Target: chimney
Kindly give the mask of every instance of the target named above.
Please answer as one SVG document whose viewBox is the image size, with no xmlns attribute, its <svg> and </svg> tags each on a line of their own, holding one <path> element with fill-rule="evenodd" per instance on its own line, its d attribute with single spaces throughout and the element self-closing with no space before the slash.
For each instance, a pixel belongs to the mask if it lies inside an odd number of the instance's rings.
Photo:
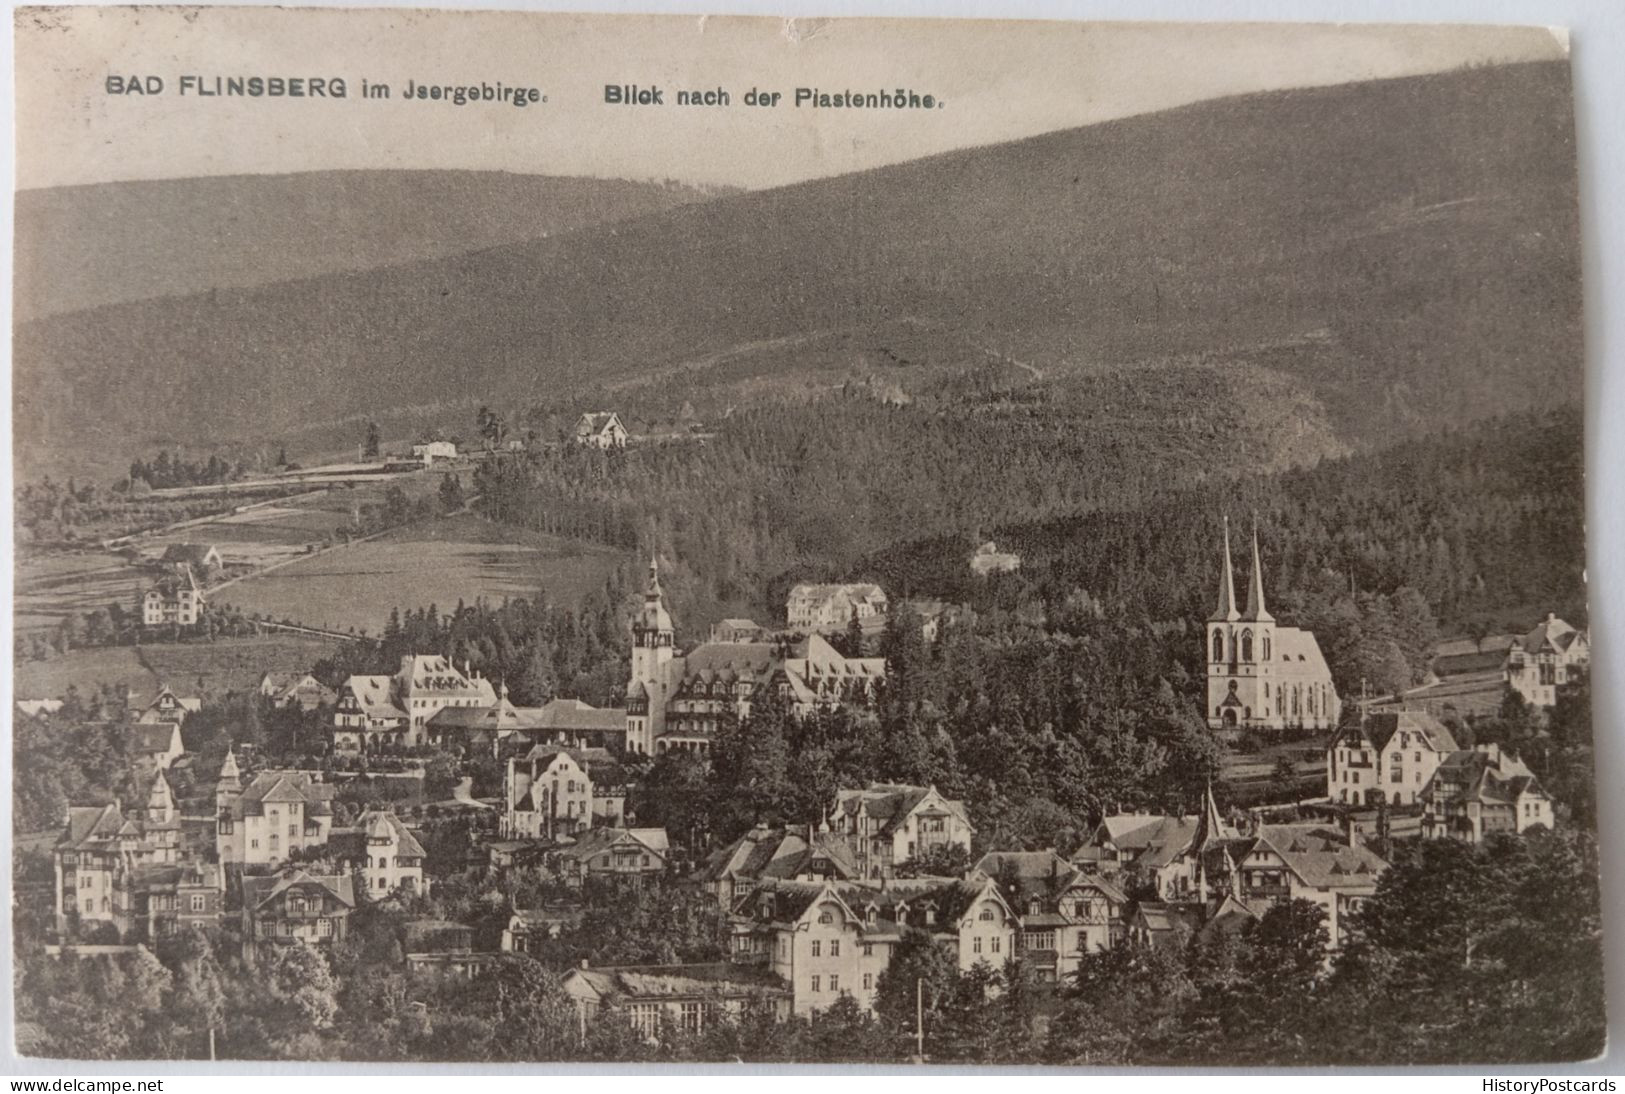
<svg viewBox="0 0 1625 1094">
<path fill-rule="evenodd" d="M 1359 831 L 1355 821 L 1353 812 L 1345 813 L 1345 832 L 1348 845 L 1352 848 L 1358 848 L 1362 843 Z"/>
</svg>

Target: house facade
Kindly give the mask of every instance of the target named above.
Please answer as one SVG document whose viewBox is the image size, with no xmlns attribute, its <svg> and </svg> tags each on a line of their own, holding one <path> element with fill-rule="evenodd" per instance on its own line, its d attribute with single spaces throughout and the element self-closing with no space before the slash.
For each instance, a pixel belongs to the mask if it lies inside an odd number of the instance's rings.
<svg viewBox="0 0 1625 1094">
<path fill-rule="evenodd" d="M 1508 651 L 1503 671 L 1507 686 L 1518 692 L 1529 705 L 1549 708 L 1556 703 L 1558 689 L 1590 666 L 1589 634 L 1571 626 L 1549 612 L 1545 620 L 1512 644 Z"/>
<path fill-rule="evenodd" d="M 999 573 L 1008 573 L 1018 571 L 1021 565 L 1021 556 L 1015 553 L 1000 550 L 992 540 L 980 545 L 972 555 L 969 564 L 973 574 L 984 577 Z"/>
<path fill-rule="evenodd" d="M 682 655 L 676 650 L 674 625 L 665 605 L 656 564 L 652 561 L 643 604 L 634 621 L 631 676 L 626 689 L 626 749 L 650 755 L 672 750 L 708 752 L 725 717 L 747 717 L 753 705 L 771 688 L 795 715 L 802 716 L 821 708 L 868 704 L 886 673 L 884 658 L 846 658 L 816 633 L 790 641 L 707 642 Z"/>
<path fill-rule="evenodd" d="M 147 626 L 157 626 L 169 624 L 180 626 L 192 626 L 198 624 L 205 602 L 205 598 L 190 568 L 182 566 L 177 571 L 160 577 L 143 595 L 139 607 L 143 624 Z"/>
<path fill-rule="evenodd" d="M 181 826 L 174 795 L 162 770 L 153 775 L 144 804 L 127 812 L 118 800 L 98 806 L 67 808 L 63 832 L 54 848 L 56 924 L 59 932 L 101 923 L 113 925 L 123 937 L 139 919 L 131 876 L 141 867 L 178 864 L 182 859 Z"/>
<path fill-rule="evenodd" d="M 860 880 L 863 873 L 845 840 L 835 835 L 826 824 L 771 827 L 760 822 L 739 839 L 710 855 L 702 866 L 687 879 L 713 895 L 723 909 L 731 909 L 738 897 L 764 880 L 830 881 L 845 882 Z"/>
<path fill-rule="evenodd" d="M 1327 754 L 1327 799 L 1340 804 L 1374 805 L 1381 801 L 1391 805 L 1409 807 L 1418 804 L 1423 790 L 1443 760 L 1459 748 L 1448 728 L 1426 711 L 1398 710 L 1371 714 L 1357 724 L 1344 727 L 1332 737 Z"/>
<path fill-rule="evenodd" d="M 1338 723 L 1342 708 L 1329 669 L 1312 632 L 1280 625 L 1266 608 L 1261 561 L 1255 531 L 1252 544 L 1252 566 L 1245 609 L 1237 608 L 1228 532 L 1226 522 L 1218 604 L 1206 627 L 1207 695 L 1206 721 L 1213 730 L 1258 729 L 1333 729 Z"/>
<path fill-rule="evenodd" d="M 331 829 L 328 840 L 329 851 L 341 870 L 354 873 L 360 878 L 369 898 L 376 900 L 393 893 L 412 895 L 428 895 L 429 880 L 422 871 L 426 854 L 415 834 L 394 812 L 387 810 L 368 810 L 357 817 L 354 825 Z"/>
<path fill-rule="evenodd" d="M 657 876 L 666 872 L 670 852 L 668 836 L 664 828 L 594 828 L 584 833 L 573 843 L 561 849 L 553 856 L 557 864 L 557 871 L 568 884 L 579 886 L 589 877 L 618 877 L 634 879 Z"/>
<path fill-rule="evenodd" d="M 216 858 L 223 867 L 276 865 L 286 862 L 291 852 L 327 844 L 331 829 L 334 786 L 320 781 L 320 773 L 275 769 L 258 772 L 247 786 L 242 786 L 234 755 L 229 750 L 216 785 Z"/>
<path fill-rule="evenodd" d="M 328 947 L 343 941 L 347 933 L 348 919 L 357 904 L 350 876 L 311 874 L 297 868 L 285 868 L 278 873 L 266 876 L 245 876 L 242 881 L 242 943 L 245 958 L 252 960 L 265 946 L 298 943 Z"/>
<path fill-rule="evenodd" d="M 1020 920 L 989 878 L 974 876 L 965 880 L 923 879 L 885 884 L 778 881 L 763 882 L 737 901 L 733 912 L 731 956 L 735 962 L 767 969 L 790 986 L 793 1012 L 803 1016 L 828 1007 L 846 994 L 863 1009 L 872 1011 L 879 980 L 909 929 L 924 931 L 953 956 L 956 969 L 966 971 L 981 963 L 999 969 L 1014 952 Z"/>
<path fill-rule="evenodd" d="M 508 760 L 504 782 L 505 810 L 500 822 L 502 835 L 507 838 L 530 839 L 550 839 L 562 835 L 573 835 L 593 826 L 593 786 L 585 761 L 572 750 L 563 746 L 538 746 L 524 757 Z"/>
<path fill-rule="evenodd" d="M 816 632 L 831 632 L 843 630 L 855 618 L 862 620 L 887 614 L 888 602 L 884 590 L 872 583 L 853 584 L 799 584 L 792 587 L 786 599 L 786 616 L 790 629 L 804 629 Z"/>
<path fill-rule="evenodd" d="M 601 450 L 625 448 L 629 434 L 616 412 L 590 412 L 580 415 L 573 432 L 575 444 Z"/>
<path fill-rule="evenodd" d="M 308 712 L 337 702 L 338 693 L 324 685 L 311 674 L 269 672 L 262 676 L 258 690 L 260 695 L 273 706 L 280 709 L 296 707 Z"/>
<path fill-rule="evenodd" d="M 350 676 L 340 690 L 333 721 L 334 750 L 353 753 L 423 745 L 429 742 L 428 723 L 439 713 L 450 708 L 488 708 L 497 705 L 497 694 L 489 681 L 476 672 L 457 668 L 449 659 L 434 655 L 406 655 L 394 676 L 362 675 Z"/>
<path fill-rule="evenodd" d="M 725 1018 L 736 1017 L 748 1007 L 765 1007 L 781 1019 L 791 1013 L 791 993 L 769 976 L 752 974 L 754 970 L 724 963 L 708 965 L 586 967 L 574 968 L 563 977 L 562 988 L 576 1005 L 582 1029 L 602 1020 L 623 1021 L 646 1040 L 655 1041 L 663 1030 L 679 1030 L 695 1036 Z"/>
<path fill-rule="evenodd" d="M 992 879 L 1021 921 L 1017 951 L 1041 982 L 1059 982 L 1075 974 L 1084 955 L 1114 948 L 1126 939 L 1128 898 L 1116 885 L 1100 874 L 1081 870 L 1051 849 L 1037 852 L 993 852 L 983 856 L 973 868 L 976 873 Z"/>
<path fill-rule="evenodd" d="M 1425 838 L 1453 838 L 1477 844 L 1493 833 L 1522 833 L 1536 827 L 1553 828 L 1555 824 L 1553 801 L 1529 768 L 1514 756 L 1492 743 L 1452 753 L 1441 762 L 1420 797 L 1423 808 L 1421 835 Z"/>
<path fill-rule="evenodd" d="M 873 784 L 864 790 L 839 790 L 828 819 L 830 831 L 845 843 L 864 878 L 890 878 L 900 864 L 946 846 L 959 846 L 968 857 L 974 831 L 962 801 L 948 799 L 933 787 L 920 787 L 897 784 Z"/>
</svg>

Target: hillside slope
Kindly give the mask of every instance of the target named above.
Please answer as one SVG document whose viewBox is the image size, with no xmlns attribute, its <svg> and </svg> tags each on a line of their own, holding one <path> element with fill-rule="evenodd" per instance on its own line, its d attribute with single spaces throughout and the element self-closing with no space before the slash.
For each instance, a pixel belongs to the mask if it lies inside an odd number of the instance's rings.
<svg viewBox="0 0 1625 1094">
<path fill-rule="evenodd" d="M 520 399 L 668 367 L 672 363 L 811 330 L 860 329 L 903 316 L 974 332 L 981 344 L 1040 366 L 1118 364 L 1190 353 L 1251 360 L 1309 383 L 1351 441 L 1367 445 L 1425 426 L 1578 397 L 1581 381 L 1576 197 L 1567 65 L 1533 64 L 1242 97 L 666 211 L 654 216 L 407 266 L 109 307 L 24 324 L 16 338 L 17 435 L 23 452 L 85 455 L 75 439 L 91 431 L 141 449 L 178 431 L 194 439 L 276 434 L 384 407 L 460 397 Z"/>
<path fill-rule="evenodd" d="M 262 285 L 326 274 L 434 259 L 656 212 L 709 196 L 686 186 L 489 172 L 392 170 L 315 172 L 272 176 L 235 176 L 129 182 L 27 190 L 16 194 L 16 315 L 25 320 L 142 299 Z"/>
</svg>

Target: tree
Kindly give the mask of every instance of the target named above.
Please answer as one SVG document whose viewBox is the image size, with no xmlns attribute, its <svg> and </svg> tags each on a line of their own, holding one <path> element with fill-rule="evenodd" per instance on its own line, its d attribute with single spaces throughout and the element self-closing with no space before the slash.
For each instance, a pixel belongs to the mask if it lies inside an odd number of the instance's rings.
<svg viewBox="0 0 1625 1094">
<path fill-rule="evenodd" d="M 932 877 L 961 877 L 970 869 L 970 853 L 961 843 L 946 843 L 935 845 L 918 854 L 912 856 L 897 866 L 896 875 L 903 878 Z"/>
<path fill-rule="evenodd" d="M 441 510 L 448 514 L 461 511 L 465 506 L 466 502 L 461 482 L 457 475 L 447 475 L 442 478 L 438 492 L 438 500 Z"/>
<path fill-rule="evenodd" d="M 375 421 L 368 421 L 362 448 L 362 460 L 375 460 L 379 458 L 381 447 L 381 438 L 378 426 Z"/>
</svg>

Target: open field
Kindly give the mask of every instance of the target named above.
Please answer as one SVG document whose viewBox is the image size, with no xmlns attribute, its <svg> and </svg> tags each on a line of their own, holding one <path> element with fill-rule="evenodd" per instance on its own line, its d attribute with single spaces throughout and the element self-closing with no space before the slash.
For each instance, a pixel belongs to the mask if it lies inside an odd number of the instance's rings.
<svg viewBox="0 0 1625 1094">
<path fill-rule="evenodd" d="M 288 635 L 268 635 L 248 638 L 220 639 L 215 641 L 141 646 L 139 650 L 142 659 L 156 678 L 187 694 L 217 694 L 256 688 L 264 673 L 272 671 L 307 671 L 315 661 L 329 654 L 340 643 Z"/>
<path fill-rule="evenodd" d="M 367 543 L 295 562 L 263 577 L 248 578 L 221 591 L 218 602 L 249 612 L 332 630 L 381 633 L 392 607 L 407 610 L 436 605 L 442 610 L 480 598 L 535 597 L 540 589 L 555 602 L 573 602 L 602 582 L 621 559 L 614 551 L 573 541 L 493 524 L 466 514 L 396 529 Z"/>
<path fill-rule="evenodd" d="M 55 626 L 64 615 L 90 612 L 116 601 L 133 612 L 141 592 L 150 579 L 119 556 L 101 550 L 88 550 L 82 553 L 62 553 L 18 560 L 15 571 L 14 624 L 20 633 Z"/>
<path fill-rule="evenodd" d="M 43 662 L 27 660 L 15 664 L 15 694 L 20 698 L 54 698 L 62 696 L 71 684 L 88 698 L 101 684 L 128 686 L 133 699 L 151 698 L 164 682 L 185 694 L 216 694 L 255 687 L 265 671 L 304 671 L 334 647 L 333 641 L 284 635 L 241 638 L 224 638 L 211 642 L 170 643 L 79 649 Z"/>
<path fill-rule="evenodd" d="M 55 698 L 63 695 L 71 685 L 88 698 L 101 685 L 127 685 L 133 694 L 151 696 L 156 693 L 158 679 L 142 661 L 137 647 L 119 646 L 78 650 L 41 662 L 25 660 L 14 665 L 14 693 L 17 698 Z"/>
</svg>

